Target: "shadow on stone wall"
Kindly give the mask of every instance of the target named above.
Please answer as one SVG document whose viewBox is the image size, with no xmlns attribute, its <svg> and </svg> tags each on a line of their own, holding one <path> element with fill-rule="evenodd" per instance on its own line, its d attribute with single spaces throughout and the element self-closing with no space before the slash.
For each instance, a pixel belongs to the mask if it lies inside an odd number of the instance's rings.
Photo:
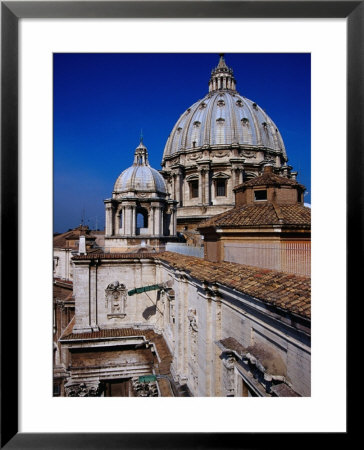
<svg viewBox="0 0 364 450">
<path fill-rule="evenodd" d="M 156 305 L 151 305 L 153 306 L 148 307 L 144 310 L 142 314 L 144 319 L 147 320 L 152 316 L 156 314 Z"/>
</svg>

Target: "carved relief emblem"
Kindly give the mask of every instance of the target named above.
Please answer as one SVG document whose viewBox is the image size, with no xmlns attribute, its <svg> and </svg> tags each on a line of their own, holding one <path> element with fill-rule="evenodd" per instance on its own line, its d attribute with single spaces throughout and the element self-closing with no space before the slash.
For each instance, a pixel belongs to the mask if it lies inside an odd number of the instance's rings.
<svg viewBox="0 0 364 450">
<path fill-rule="evenodd" d="M 215 151 L 211 153 L 213 157 L 221 158 L 229 155 L 229 152 L 227 151 Z"/>
<path fill-rule="evenodd" d="M 105 307 L 111 312 L 108 314 L 108 318 L 119 317 L 125 317 L 125 309 L 127 293 L 127 290 L 125 285 L 116 281 L 108 285 L 105 291 Z"/>
<path fill-rule="evenodd" d="M 199 153 L 194 153 L 190 155 L 189 154 L 188 160 L 192 160 L 194 161 L 202 158 L 202 155 Z"/>
<path fill-rule="evenodd" d="M 99 390 L 99 383 L 100 382 L 96 381 L 95 382 L 83 383 L 74 383 L 70 382 L 65 385 L 65 392 L 67 397 L 92 397 L 99 396 L 100 391 Z"/>
<path fill-rule="evenodd" d="M 189 324 L 192 330 L 196 332 L 198 331 L 198 326 L 197 321 L 196 310 L 192 309 L 189 309 L 187 315 L 188 321 L 189 319 Z"/>
<path fill-rule="evenodd" d="M 244 156 L 246 158 L 251 159 L 255 159 L 256 157 L 256 153 L 253 151 L 244 150 L 240 151 L 240 156 Z"/>
</svg>

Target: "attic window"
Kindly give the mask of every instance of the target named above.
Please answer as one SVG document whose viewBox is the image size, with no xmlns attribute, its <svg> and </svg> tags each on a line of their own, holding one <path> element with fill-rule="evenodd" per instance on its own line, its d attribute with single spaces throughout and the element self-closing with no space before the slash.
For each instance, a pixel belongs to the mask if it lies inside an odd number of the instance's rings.
<svg viewBox="0 0 364 450">
<path fill-rule="evenodd" d="M 267 128 L 267 123 L 266 122 L 262 122 L 262 126 L 265 128 Z"/>
<path fill-rule="evenodd" d="M 236 101 L 236 105 L 239 107 L 242 107 L 243 105 L 242 99 L 241 101 L 240 99 Z"/>
<path fill-rule="evenodd" d="M 193 123 L 194 127 L 198 128 L 201 124 L 201 122 L 197 121 L 196 121 Z"/>
<path fill-rule="evenodd" d="M 267 199 L 267 190 L 255 190 L 254 193 L 254 200 L 257 201 L 266 201 Z"/>
<path fill-rule="evenodd" d="M 178 127 L 177 132 L 180 133 L 181 133 L 182 129 L 181 127 Z"/>
<path fill-rule="evenodd" d="M 225 106 L 225 104 L 224 100 L 219 100 L 217 103 L 218 106 L 220 107 Z"/>
<path fill-rule="evenodd" d="M 206 108 L 206 103 L 201 103 L 200 107 L 199 108 L 199 109 L 203 109 Z"/>
<path fill-rule="evenodd" d="M 258 108 L 256 103 L 254 103 L 252 104 L 253 108 L 257 110 Z"/>
<path fill-rule="evenodd" d="M 221 117 L 219 118 L 215 121 L 219 124 L 223 124 L 225 121 L 225 119 Z"/>
<path fill-rule="evenodd" d="M 245 125 L 249 123 L 249 122 L 248 118 L 245 117 L 241 119 L 242 124 Z"/>
</svg>

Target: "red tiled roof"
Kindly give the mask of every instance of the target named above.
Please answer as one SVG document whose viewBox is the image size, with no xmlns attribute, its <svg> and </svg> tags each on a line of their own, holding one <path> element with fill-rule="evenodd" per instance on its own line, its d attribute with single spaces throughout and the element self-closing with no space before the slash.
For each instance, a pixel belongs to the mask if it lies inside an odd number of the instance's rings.
<svg viewBox="0 0 364 450">
<path fill-rule="evenodd" d="M 91 234 L 90 235 L 90 230 L 86 227 L 81 226 L 74 229 L 68 231 L 64 233 L 58 234 L 53 237 L 53 248 L 77 248 L 68 244 L 70 240 L 75 240 L 79 239 L 80 235 L 84 234 L 86 238 L 86 241 L 91 241 L 97 238 Z"/>
<path fill-rule="evenodd" d="M 69 301 L 72 299 L 73 293 L 73 283 L 67 280 L 63 280 L 55 279 L 53 285 L 53 299 L 58 299 L 64 301 Z"/>
<path fill-rule="evenodd" d="M 65 284 L 68 285 L 72 287 L 73 285 L 73 281 L 59 278 L 55 277 L 57 278 L 54 278 L 54 284 L 63 284 L 61 285 Z"/>
<path fill-rule="evenodd" d="M 170 365 L 172 361 L 172 356 L 162 335 L 156 333 L 151 329 L 120 328 L 114 329 L 103 329 L 98 331 L 77 333 L 72 332 L 75 324 L 75 317 L 74 317 L 64 331 L 62 336 L 59 339 L 63 341 L 78 340 L 104 339 L 111 338 L 134 337 L 143 336 L 147 342 L 148 341 L 154 345 L 158 356 L 158 364 L 154 367 L 156 374 L 161 374 L 166 375 L 170 373 Z"/>
<path fill-rule="evenodd" d="M 76 255 L 72 258 L 75 260 L 84 260 L 101 258 L 102 259 L 153 259 L 159 254 L 155 252 L 153 253 L 141 252 L 143 253 L 100 253 L 81 255 Z"/>
<path fill-rule="evenodd" d="M 193 277 L 201 281 L 215 282 L 250 296 L 261 300 L 268 304 L 290 312 L 310 319 L 311 281 L 309 277 L 304 277 L 282 272 L 228 262 L 220 262 L 216 263 L 199 258 L 166 251 L 161 253 L 141 254 L 99 254 L 81 255 L 74 257 L 75 260 L 100 259 L 151 259 L 163 261 L 174 268 L 186 271 Z"/>
<path fill-rule="evenodd" d="M 290 312 L 310 319 L 311 281 L 309 277 L 302 277 L 291 274 L 228 262 L 211 262 L 203 259 L 170 252 L 163 252 L 155 258 L 166 262 L 173 267 L 187 272 L 193 277 L 197 279 L 226 286 L 245 294 L 263 301 L 268 304 Z"/>
<path fill-rule="evenodd" d="M 282 205 L 278 206 L 271 203 L 256 205 L 246 205 L 242 207 L 237 207 L 213 217 L 200 224 L 198 229 L 210 227 L 232 227 L 241 228 L 255 226 L 264 226 L 277 225 L 310 228 L 311 220 L 311 209 L 297 204 L 291 205 Z"/>
<path fill-rule="evenodd" d="M 255 177 L 235 187 L 233 190 L 236 191 L 245 190 L 243 189 L 247 187 L 260 186 L 295 186 L 304 189 L 306 188 L 303 185 L 292 179 L 277 175 L 271 172 L 266 172 L 259 176 Z"/>
</svg>

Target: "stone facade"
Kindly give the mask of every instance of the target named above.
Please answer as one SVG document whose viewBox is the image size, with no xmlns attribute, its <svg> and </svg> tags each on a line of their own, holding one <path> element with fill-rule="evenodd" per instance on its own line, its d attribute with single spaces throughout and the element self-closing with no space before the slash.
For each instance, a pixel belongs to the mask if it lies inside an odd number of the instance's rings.
<svg viewBox="0 0 364 450">
<path fill-rule="evenodd" d="M 64 366 L 69 368 L 65 395 L 101 395 L 94 386 L 104 386 L 107 380 L 131 379 L 141 375 L 157 373 L 164 364 L 154 343 L 159 338 L 163 340 L 170 356 L 165 375 L 175 386 L 184 386 L 192 396 L 268 396 L 277 395 L 273 388 L 282 384 L 286 395 L 310 396 L 310 319 L 305 308 L 298 314 L 290 306 L 278 308 L 269 302 L 269 294 L 251 296 L 252 292 L 232 286 L 233 278 L 217 282 L 207 272 L 216 270 L 212 263 L 185 256 L 167 252 L 156 255 L 107 255 L 79 256 L 74 258 L 74 293 L 76 305 L 75 318 L 60 340 L 63 346 Z M 290 277 L 291 286 L 297 285 L 298 296 L 291 290 L 292 300 L 306 302 L 309 283 L 302 284 L 302 278 Z M 259 276 L 272 277 L 274 272 L 263 275 L 258 269 L 249 275 L 253 281 Z M 286 280 L 276 278 L 276 288 Z M 151 290 L 134 290 L 151 285 Z M 251 286 L 250 278 L 243 283 Z"/>
</svg>

